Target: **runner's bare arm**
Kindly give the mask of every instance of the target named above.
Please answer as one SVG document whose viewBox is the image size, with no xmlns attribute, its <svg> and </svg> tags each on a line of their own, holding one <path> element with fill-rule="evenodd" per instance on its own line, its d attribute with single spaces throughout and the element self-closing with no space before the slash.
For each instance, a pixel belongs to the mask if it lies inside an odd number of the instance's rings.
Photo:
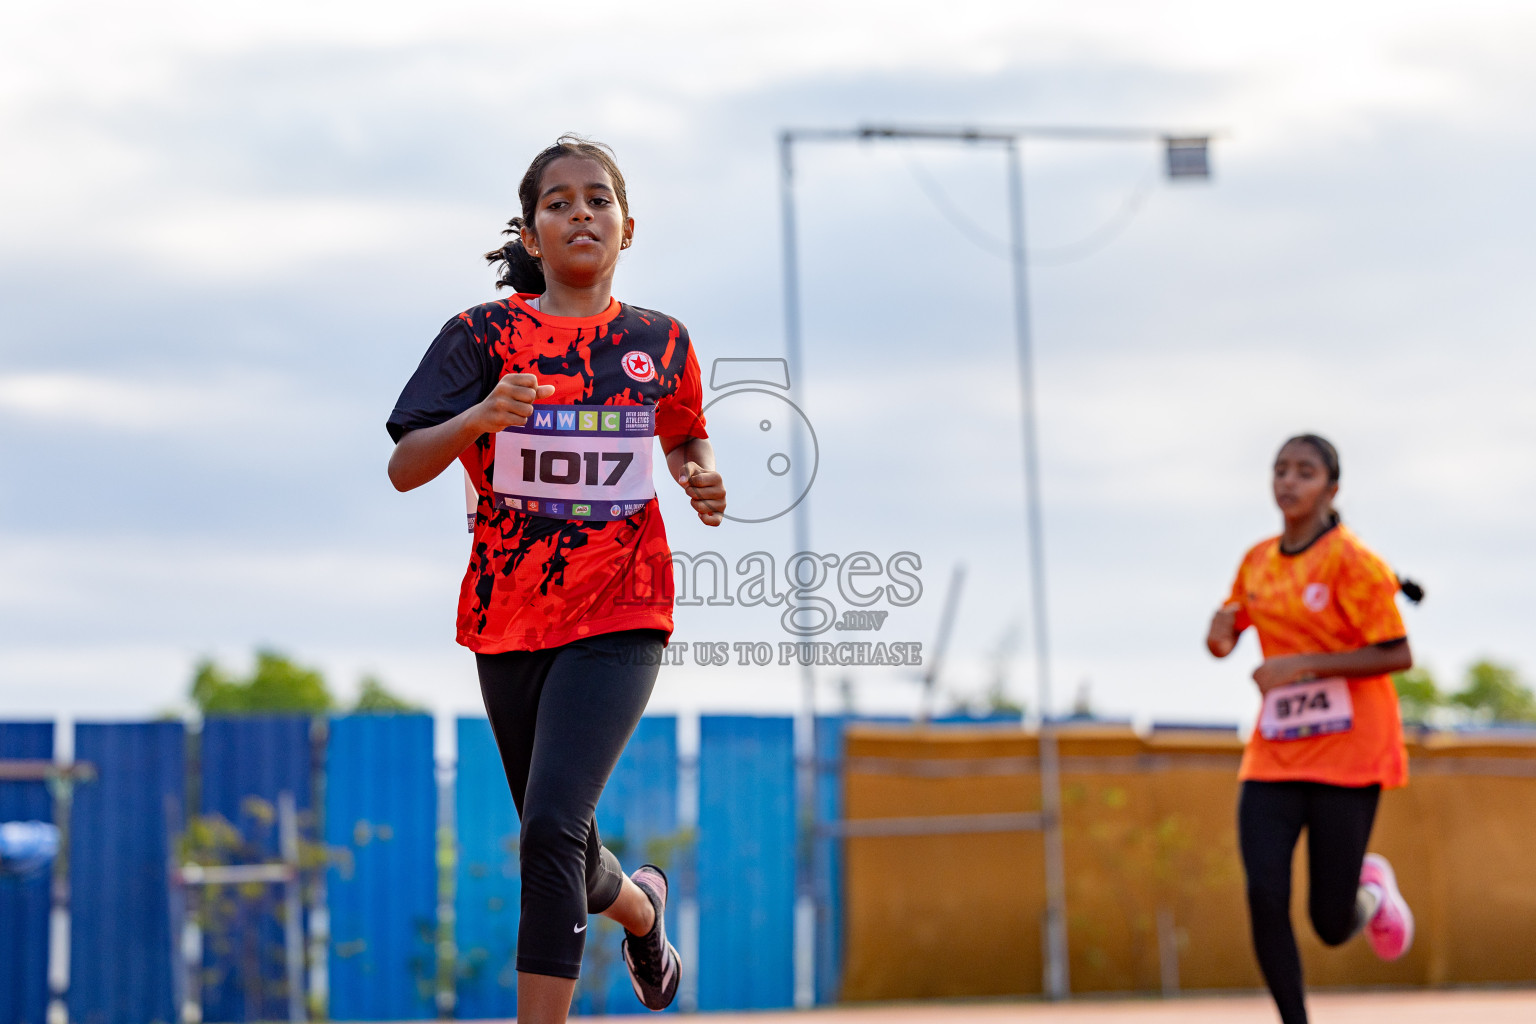
<svg viewBox="0 0 1536 1024">
<path fill-rule="evenodd" d="M 1295 654 L 1266 659 L 1252 675 L 1262 692 L 1308 679 L 1330 677 L 1360 677 L 1382 675 L 1409 669 L 1414 663 L 1407 637 L 1344 652 Z"/>
<path fill-rule="evenodd" d="M 534 374 L 521 373 L 503 376 L 490 394 L 478 404 L 441 424 L 408 432 L 396 445 L 389 460 L 388 473 L 392 484 L 400 491 L 409 491 L 432 480 L 457 459 L 466 448 L 484 434 L 497 432 L 505 427 L 522 425 L 532 413 L 532 402 L 553 395 L 554 385 L 539 385 Z"/>
<path fill-rule="evenodd" d="M 1230 654 L 1236 645 L 1239 633 L 1236 628 L 1236 617 L 1240 607 L 1236 602 L 1231 602 L 1221 607 L 1214 615 L 1208 631 L 1207 646 L 1211 654 L 1218 658 L 1224 658 Z"/>
<path fill-rule="evenodd" d="M 692 505 L 704 525 L 719 526 L 723 520 L 723 513 L 726 507 L 726 494 L 721 476 L 716 470 L 713 450 L 710 440 L 682 435 L 660 437 L 671 474 L 690 496 Z"/>
</svg>

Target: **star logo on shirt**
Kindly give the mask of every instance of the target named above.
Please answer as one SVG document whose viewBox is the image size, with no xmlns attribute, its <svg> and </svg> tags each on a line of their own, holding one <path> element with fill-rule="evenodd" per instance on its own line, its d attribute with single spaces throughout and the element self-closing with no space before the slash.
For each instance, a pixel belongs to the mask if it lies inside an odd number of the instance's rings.
<svg viewBox="0 0 1536 1024">
<path fill-rule="evenodd" d="M 636 350 L 626 353 L 621 359 L 621 365 L 625 373 L 634 380 L 641 382 L 647 382 L 653 380 L 655 376 L 655 370 L 653 362 L 649 354 L 640 350 Z"/>
</svg>

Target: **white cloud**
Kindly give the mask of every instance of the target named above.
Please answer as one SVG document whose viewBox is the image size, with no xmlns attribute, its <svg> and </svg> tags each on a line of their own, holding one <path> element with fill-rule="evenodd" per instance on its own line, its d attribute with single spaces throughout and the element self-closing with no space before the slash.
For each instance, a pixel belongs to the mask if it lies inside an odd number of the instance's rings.
<svg viewBox="0 0 1536 1024">
<path fill-rule="evenodd" d="M 117 224 L 108 224 L 116 244 L 138 257 L 154 260 L 162 271 L 185 280 L 189 276 L 228 281 L 248 281 L 278 272 L 301 273 L 320 264 L 341 262 L 350 257 L 401 249 L 438 234 L 443 225 L 467 219 L 463 210 L 437 205 L 352 200 L 345 197 L 290 197 L 208 197 L 196 202 L 183 201 L 134 212 Z"/>
<path fill-rule="evenodd" d="M 149 378 L 60 371 L 0 374 L 0 415 L 56 426 L 101 429 L 132 434 L 169 435 L 191 441 L 208 440 L 215 431 L 255 424 L 269 437 L 332 427 L 350 410 L 268 370 L 217 371 L 202 379 Z"/>
<path fill-rule="evenodd" d="M 422 592 L 442 590 L 446 574 L 442 563 L 409 555 L 289 545 L 273 549 L 189 539 L 153 540 L 107 536 L 83 544 L 78 539 L 11 535 L 0 538 L 7 570 L 0 585 L 0 607 L 62 622 L 76 613 L 90 617 L 112 616 L 114 604 L 131 601 L 131 594 L 150 595 L 188 617 L 217 618 L 223 609 L 267 603 L 286 612 L 304 610 L 351 622 L 381 608 L 395 608 Z M 150 608 L 132 608 L 132 616 L 141 622 L 159 618 Z M 172 614 L 154 628 L 174 634 L 181 632 Z"/>
<path fill-rule="evenodd" d="M 1306 4 L 1267 9 L 1218 3 L 814 3 L 798 0 L 772 7 L 691 3 L 593 4 L 585 16 L 606 28 L 582 41 L 589 66 L 619 70 L 624 86 L 613 88 L 607 75 L 571 78 L 562 49 L 538 44 L 525 9 L 504 3 L 396 4 L 193 3 L 12 5 L 0 34 L 0 130 L 9 144 L 0 182 L 15 200 L 0 205 L 0 237 L 12 252 L 104 253 L 154 261 L 168 274 L 230 280 L 303 273 L 319 261 L 427 242 L 440 222 L 463 216 L 445 203 L 390 196 L 367 199 L 315 185 L 275 190 L 234 166 L 216 175 L 207 159 L 247 129 L 284 146 L 309 123 L 333 141 L 366 139 L 363 114 L 409 116 L 424 99 L 465 112 L 490 135 L 546 134 L 576 124 L 655 147 L 710 152 L 697 130 L 700 112 L 776 90 L 835 89 L 873 75 L 981 83 L 998 73 L 1057 67 L 1104 81 L 1131 72 L 1188 82 L 1159 100 L 1158 121 L 1232 130 L 1228 159 L 1265 160 L 1305 145 L 1321 152 L 1388 116 L 1476 118 L 1512 100 L 1506 80 L 1536 37 L 1536 17 L 1520 4 Z M 1040 97 L 986 97 L 986 110 L 1051 120 Z M 1060 95 L 1069 118 L 1103 120 L 1085 96 Z M 465 136 L 456 160 L 484 159 L 483 141 Z M 246 60 L 253 82 L 218 77 Z M 1046 164 L 1063 158 L 1058 147 L 1044 147 L 1035 158 Z M 297 66 L 274 57 L 283 52 L 306 58 Z M 227 105 L 221 118 L 202 108 L 219 101 Z M 1139 89 L 1130 121 L 1144 117 Z"/>
<path fill-rule="evenodd" d="M 1017 60 L 1080 60 L 1094 54 L 1188 70 L 1247 70 L 1300 105 L 1386 102 L 1419 104 L 1447 88 L 1423 56 L 1423 44 L 1467 41 L 1494 53 L 1515 54 L 1534 27 L 1529 6 L 1512 0 L 1473 4 L 1364 2 L 1341 6 L 1321 0 L 1267 7 L 1196 0 L 1149 5 L 1131 0 L 1085 3 L 1062 0 L 1024 5 L 987 0 L 947 3 L 795 0 L 775 5 L 723 5 L 686 0 L 637 5 L 610 0 L 584 6 L 582 20 L 602 28 L 581 43 L 598 63 L 627 56 L 627 77 L 694 85 L 701 90 L 746 89 L 828 73 L 855 75 L 892 70 L 954 71 L 985 76 Z M 89 2 L 10 8 L 6 56 L 13 82 L 40 82 L 86 94 L 113 95 L 128 71 L 195 54 L 219 56 L 277 46 L 334 46 L 362 51 L 453 44 L 477 53 L 512 54 L 533 81 L 565 64 L 561 48 L 541 46 L 526 6 L 496 2 L 331 4 L 162 2 L 127 7 Z M 95 75 L 78 75 L 52 59 L 67 47 L 101 70 Z M 1311 71 L 1282 84 L 1273 79 L 1281 69 Z M 93 32 L 79 32 L 80 19 L 89 17 Z"/>
<path fill-rule="evenodd" d="M 1062 360 L 1043 402 L 1054 463 L 1073 467 L 1075 481 L 1088 487 L 1070 494 L 1069 501 L 1112 503 L 1134 493 L 1137 501 L 1169 508 L 1247 502 L 1268 456 L 1284 436 L 1310 429 L 1362 439 L 1353 452 L 1348 444 L 1352 484 L 1356 462 L 1365 467 L 1372 487 L 1393 493 L 1397 501 L 1438 508 L 1462 521 L 1515 524 L 1536 496 L 1536 463 L 1526 456 L 1536 444 L 1536 403 L 1529 402 L 1530 386 L 1522 374 L 1488 375 L 1480 364 L 1404 355 L 1384 362 L 1370 352 L 1315 356 L 1301 351 L 1236 351 L 1229 352 L 1117 353 L 1113 359 Z"/>
</svg>

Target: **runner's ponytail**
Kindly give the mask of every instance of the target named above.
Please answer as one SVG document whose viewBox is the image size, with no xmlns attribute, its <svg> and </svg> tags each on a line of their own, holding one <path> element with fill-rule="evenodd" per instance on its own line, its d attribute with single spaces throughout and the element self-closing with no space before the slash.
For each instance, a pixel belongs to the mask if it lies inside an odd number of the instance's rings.
<svg viewBox="0 0 1536 1024">
<path fill-rule="evenodd" d="M 484 258 L 493 265 L 501 264 L 500 274 L 496 284 L 496 288 L 510 287 L 517 293 L 540 295 L 545 291 L 545 280 L 539 261 L 530 255 L 521 241 L 521 232 L 524 222 L 522 217 L 513 217 L 501 234 L 511 236 L 510 240 L 497 249 L 485 253 Z"/>
<path fill-rule="evenodd" d="M 1414 580 L 1397 575 L 1397 582 L 1402 593 L 1412 604 L 1419 604 L 1425 596 L 1424 588 Z"/>
</svg>

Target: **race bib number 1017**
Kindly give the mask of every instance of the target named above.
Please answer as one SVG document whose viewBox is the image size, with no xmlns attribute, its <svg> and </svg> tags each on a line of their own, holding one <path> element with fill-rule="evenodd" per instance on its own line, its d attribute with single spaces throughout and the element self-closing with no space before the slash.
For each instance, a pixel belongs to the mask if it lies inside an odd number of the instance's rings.
<svg viewBox="0 0 1536 1024">
<path fill-rule="evenodd" d="M 562 406 L 534 406 L 534 414 L 523 427 L 507 427 L 496 436 L 492 483 L 495 507 L 551 518 L 607 521 L 636 515 L 655 494 L 651 464 L 655 426 L 654 406 Z"/>
</svg>

